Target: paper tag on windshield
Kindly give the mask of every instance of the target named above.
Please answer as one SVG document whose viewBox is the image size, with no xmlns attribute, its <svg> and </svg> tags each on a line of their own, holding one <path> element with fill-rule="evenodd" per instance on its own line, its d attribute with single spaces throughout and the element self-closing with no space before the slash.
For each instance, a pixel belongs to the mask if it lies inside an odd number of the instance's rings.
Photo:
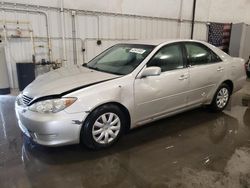
<svg viewBox="0 0 250 188">
<path fill-rule="evenodd" d="M 135 53 L 142 54 L 147 50 L 137 48 L 133 48 L 128 52 Z"/>
</svg>

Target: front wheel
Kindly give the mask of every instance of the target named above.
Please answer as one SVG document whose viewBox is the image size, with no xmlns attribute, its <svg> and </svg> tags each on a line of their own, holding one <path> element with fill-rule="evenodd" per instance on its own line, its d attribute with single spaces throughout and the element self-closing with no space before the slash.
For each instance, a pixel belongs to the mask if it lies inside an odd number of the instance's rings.
<svg viewBox="0 0 250 188">
<path fill-rule="evenodd" d="M 115 143 L 118 140 L 122 133 L 125 126 L 126 121 L 125 117 L 123 113 L 119 108 L 118 106 L 110 104 L 111 105 L 104 105 L 94 110 L 88 117 L 83 125 L 81 132 L 81 139 L 84 144 L 89 148 L 94 149 L 99 149 L 108 147 Z"/>
<path fill-rule="evenodd" d="M 223 111 L 227 105 L 229 101 L 231 92 L 230 88 L 227 84 L 223 83 L 218 89 L 216 92 L 212 102 L 210 106 L 211 110 L 215 112 Z"/>
</svg>

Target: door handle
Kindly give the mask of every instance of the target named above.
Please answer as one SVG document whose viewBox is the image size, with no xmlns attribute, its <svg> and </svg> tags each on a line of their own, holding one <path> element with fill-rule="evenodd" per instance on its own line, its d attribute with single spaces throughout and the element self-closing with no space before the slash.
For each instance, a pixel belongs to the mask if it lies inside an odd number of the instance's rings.
<svg viewBox="0 0 250 188">
<path fill-rule="evenodd" d="M 180 76 L 179 79 L 180 80 L 184 80 L 188 78 L 188 75 L 184 74 Z"/>
<path fill-rule="evenodd" d="M 179 78 L 179 80 L 184 80 L 185 79 L 185 75 L 181 75 Z"/>
<path fill-rule="evenodd" d="M 222 67 L 218 67 L 217 70 L 218 71 L 220 72 L 224 70 L 224 68 Z"/>
</svg>

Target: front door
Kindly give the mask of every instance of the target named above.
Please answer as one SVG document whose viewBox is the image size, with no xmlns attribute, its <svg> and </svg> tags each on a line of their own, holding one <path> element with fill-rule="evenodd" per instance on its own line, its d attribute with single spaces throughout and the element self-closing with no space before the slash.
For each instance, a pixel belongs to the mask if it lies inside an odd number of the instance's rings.
<svg viewBox="0 0 250 188">
<path fill-rule="evenodd" d="M 188 68 L 186 68 L 186 63 L 183 57 L 183 47 L 179 42 L 174 44 L 170 44 L 163 47 L 159 50 L 147 64 L 147 67 L 153 66 L 157 66 L 161 68 L 162 73 L 157 76 L 151 76 L 143 78 L 136 78 L 134 83 L 135 105 L 137 122 L 143 121 L 177 110 L 186 106 L 187 102 L 187 94 L 189 83 L 189 75 Z"/>
</svg>

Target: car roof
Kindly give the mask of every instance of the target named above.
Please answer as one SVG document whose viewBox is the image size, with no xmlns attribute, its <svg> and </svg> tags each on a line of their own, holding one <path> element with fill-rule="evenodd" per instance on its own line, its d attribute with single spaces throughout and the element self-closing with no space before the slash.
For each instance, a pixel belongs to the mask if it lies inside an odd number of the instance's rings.
<svg viewBox="0 0 250 188">
<path fill-rule="evenodd" d="M 132 44 L 136 44 L 151 45 L 157 46 L 164 43 L 165 44 L 177 42 L 185 42 L 189 41 L 190 42 L 198 42 L 203 43 L 203 41 L 194 40 L 188 39 L 154 39 L 152 40 L 130 40 L 125 42 L 125 43 Z"/>
</svg>

